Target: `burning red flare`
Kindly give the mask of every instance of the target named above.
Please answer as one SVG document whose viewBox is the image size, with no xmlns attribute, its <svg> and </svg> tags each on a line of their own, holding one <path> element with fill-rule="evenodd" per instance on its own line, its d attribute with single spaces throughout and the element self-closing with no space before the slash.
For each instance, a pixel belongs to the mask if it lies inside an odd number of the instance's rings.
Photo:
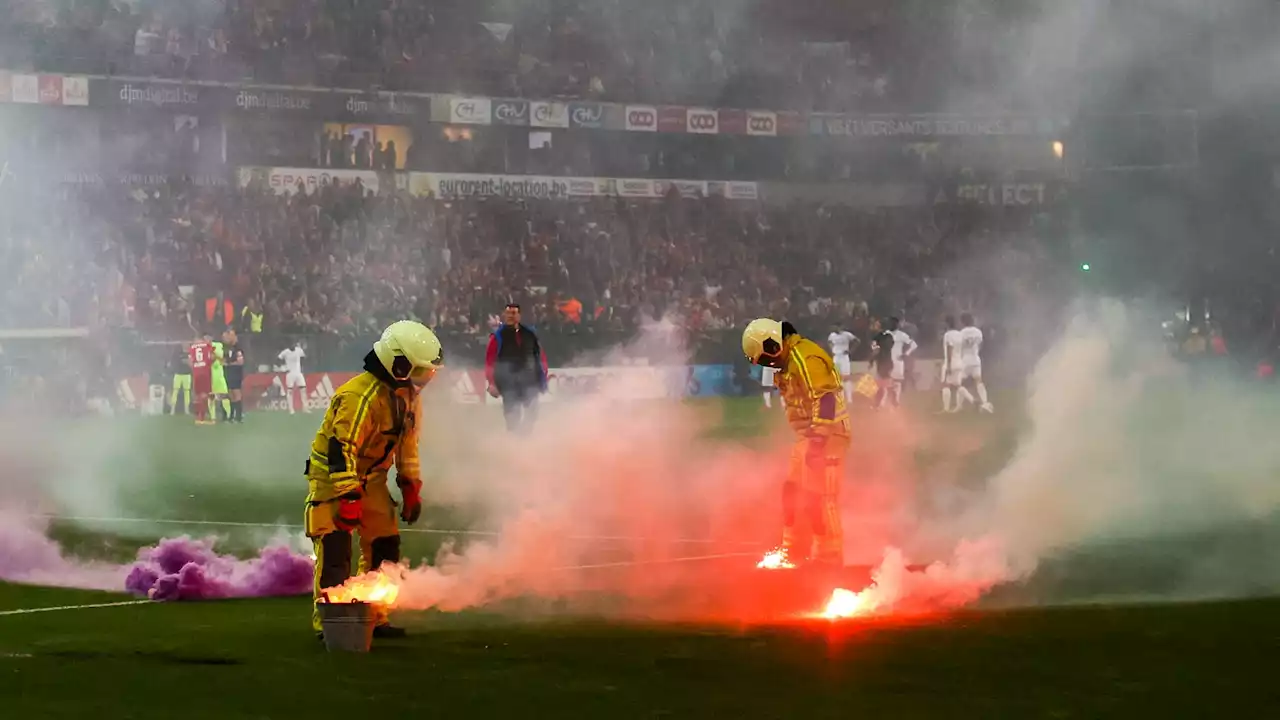
<svg viewBox="0 0 1280 720">
<path fill-rule="evenodd" d="M 335 603 L 353 603 L 360 602 L 389 608 L 394 606 L 399 593 L 399 585 L 382 571 L 376 571 L 349 580 L 341 586 L 325 590 L 320 602 Z"/>
<path fill-rule="evenodd" d="M 782 569 L 794 569 L 796 566 L 789 560 L 785 551 L 780 549 L 776 549 L 766 554 L 758 563 L 756 567 L 760 569 L 767 569 L 771 570 Z"/>
<path fill-rule="evenodd" d="M 832 620 L 868 615 L 874 612 L 878 605 L 871 592 L 876 586 L 872 585 L 860 592 L 855 592 L 841 588 L 835 589 L 822 613 L 822 617 Z"/>
</svg>

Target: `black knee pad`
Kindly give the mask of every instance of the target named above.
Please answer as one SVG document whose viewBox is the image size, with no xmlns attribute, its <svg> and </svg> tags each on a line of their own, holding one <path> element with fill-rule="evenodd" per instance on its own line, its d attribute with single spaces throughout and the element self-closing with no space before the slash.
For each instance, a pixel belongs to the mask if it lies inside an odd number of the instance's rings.
<svg viewBox="0 0 1280 720">
<path fill-rule="evenodd" d="M 371 543 L 371 569 L 375 570 L 381 567 L 384 562 L 397 563 L 401 560 L 401 539 L 399 535 L 374 539 Z"/>
<path fill-rule="evenodd" d="M 339 586 L 350 578 L 352 563 L 352 535 L 348 532 L 337 531 L 326 534 L 320 540 L 321 548 L 319 584 L 322 589 Z"/>
</svg>

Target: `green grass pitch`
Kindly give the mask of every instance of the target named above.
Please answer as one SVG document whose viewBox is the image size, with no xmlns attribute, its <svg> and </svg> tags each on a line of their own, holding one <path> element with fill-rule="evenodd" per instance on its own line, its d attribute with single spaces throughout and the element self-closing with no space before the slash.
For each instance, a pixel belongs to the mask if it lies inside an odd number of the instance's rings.
<svg viewBox="0 0 1280 720">
<path fill-rule="evenodd" d="M 498 607 L 460 613 L 412 613 L 400 618 L 413 635 L 359 656 L 328 655 L 307 630 L 307 598 L 131 605 L 32 613 L 12 611 L 126 601 L 112 594 L 0 584 L 0 692 L 7 716 L 18 718 L 274 718 L 315 717 L 848 718 L 1128 718 L 1269 717 L 1280 707 L 1280 691 L 1268 680 L 1280 651 L 1280 603 L 1266 599 L 1205 604 L 1102 606 L 1025 610 L 979 609 L 926 620 L 744 627 L 657 624 L 522 613 L 520 620 Z M 55 523 L 54 534 L 74 555 L 123 559 L 163 535 L 221 533 L 231 549 L 248 550 L 282 519 L 297 523 L 303 487 L 298 453 L 277 449 L 306 447 L 319 416 L 258 416 L 242 427 L 196 428 L 177 418 L 126 420 L 146 428 L 148 477 L 167 480 L 126 485 L 123 515 L 165 523 Z M 975 477 L 989 472 L 1007 457 L 1021 422 L 1015 413 L 988 418 L 929 418 L 981 436 L 983 448 L 960 457 Z M 779 419 L 750 399 L 706 406 L 724 417 L 713 433 L 728 442 L 751 437 Z M 1075 582 L 1127 574 L 1154 574 L 1139 555 L 1080 563 Z M 251 456 L 276 458 L 250 465 L 222 456 L 208 438 L 231 432 Z M 428 556 L 445 536 L 421 532 L 406 537 L 409 557 Z M 958 460 L 944 448 L 914 457 L 919 466 Z M 224 482 L 231 472 L 255 476 L 254 495 Z M 429 527 L 458 528 L 468 519 L 434 512 Z M 266 527 L 184 524 L 180 521 L 260 523 Z M 932 395 L 915 399 L 911 412 L 928 414 Z M 119 472 L 138 472 L 122 451 Z"/>
</svg>

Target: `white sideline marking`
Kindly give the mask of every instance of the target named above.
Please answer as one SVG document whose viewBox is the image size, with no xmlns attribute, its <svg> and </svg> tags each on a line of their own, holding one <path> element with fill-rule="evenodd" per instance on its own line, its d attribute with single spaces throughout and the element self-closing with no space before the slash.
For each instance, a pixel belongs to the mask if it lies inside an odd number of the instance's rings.
<svg viewBox="0 0 1280 720">
<path fill-rule="evenodd" d="M 704 561 L 744 557 L 756 557 L 760 553 L 752 552 L 737 552 L 731 553 L 673 558 L 656 560 L 623 561 L 562 567 L 552 569 L 552 572 L 557 572 L 642 566 Z"/>
<path fill-rule="evenodd" d="M 152 603 L 154 601 L 148 600 L 132 600 L 119 602 L 75 605 L 21 609 L 0 611 L 0 616 L 5 616 L 24 615 L 38 613 L 75 610 L 126 606 Z"/>
<path fill-rule="evenodd" d="M 51 514 L 37 514 L 31 516 L 36 518 L 84 523 L 156 524 L 227 527 L 295 529 L 303 529 L 302 524 L 225 521 L 136 518 L 90 517 L 82 516 L 63 516 Z M 661 540 L 654 538 L 631 536 L 610 536 L 574 535 L 567 538 L 571 540 L 589 541 L 665 542 L 671 544 L 701 544 L 706 545 L 717 544 L 722 541 L 711 539 L 679 539 Z M 443 535 L 464 535 L 490 537 L 499 537 L 501 533 L 493 531 L 417 528 L 401 528 L 400 533 Z M 765 543 L 734 541 L 725 544 L 747 547 L 762 547 Z"/>
</svg>

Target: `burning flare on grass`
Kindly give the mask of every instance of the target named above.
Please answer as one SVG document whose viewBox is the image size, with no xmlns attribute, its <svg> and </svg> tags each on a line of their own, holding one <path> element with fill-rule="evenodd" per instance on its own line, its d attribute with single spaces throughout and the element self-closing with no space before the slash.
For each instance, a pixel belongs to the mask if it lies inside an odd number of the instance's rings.
<svg viewBox="0 0 1280 720">
<path fill-rule="evenodd" d="M 841 588 L 835 589 L 822 613 L 822 617 L 833 620 L 871 614 L 877 609 L 877 605 L 870 591 L 876 588 L 874 584 L 860 592 L 855 592 Z"/>
<path fill-rule="evenodd" d="M 340 586 L 323 591 L 321 602 L 332 603 L 364 603 L 388 607 L 394 607 L 400 591 L 399 584 L 387 574 L 379 570 L 349 580 Z"/>
<path fill-rule="evenodd" d="M 788 559 L 786 552 L 780 549 L 776 549 L 766 554 L 759 562 L 756 567 L 760 569 L 767 569 L 771 570 L 782 569 L 794 569 L 795 565 Z"/>
</svg>

